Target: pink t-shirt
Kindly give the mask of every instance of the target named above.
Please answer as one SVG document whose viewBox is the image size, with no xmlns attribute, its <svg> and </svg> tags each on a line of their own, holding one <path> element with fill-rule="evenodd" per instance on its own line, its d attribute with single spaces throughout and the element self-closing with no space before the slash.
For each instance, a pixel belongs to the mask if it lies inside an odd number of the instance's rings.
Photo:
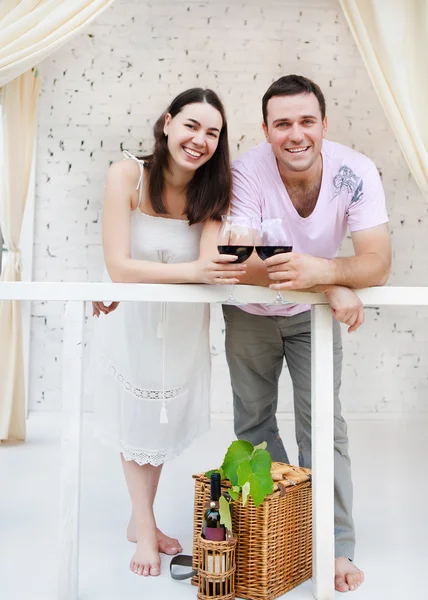
<svg viewBox="0 0 428 600">
<path fill-rule="evenodd" d="M 304 218 L 300 216 L 291 201 L 280 176 L 275 157 L 269 143 L 263 143 L 250 150 L 233 162 L 233 197 L 231 214 L 253 217 L 258 223 L 263 218 L 284 217 L 293 240 L 293 251 L 300 252 L 323 258 L 335 258 L 349 226 L 351 232 L 367 229 L 388 222 L 383 188 L 376 166 L 369 158 L 350 148 L 335 142 L 324 140 L 322 148 L 323 168 L 321 188 L 315 209 L 309 217 Z M 270 306 L 251 304 L 241 307 L 247 312 L 260 315 L 277 315 L 290 316 L 309 309 L 309 305 L 300 305 Z"/>
</svg>

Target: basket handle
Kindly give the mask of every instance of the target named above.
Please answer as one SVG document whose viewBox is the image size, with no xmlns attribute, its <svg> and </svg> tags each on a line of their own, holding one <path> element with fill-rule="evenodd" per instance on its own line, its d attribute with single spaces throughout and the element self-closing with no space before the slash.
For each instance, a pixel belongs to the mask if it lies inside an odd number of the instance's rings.
<svg viewBox="0 0 428 600">
<path fill-rule="evenodd" d="M 191 578 L 198 575 L 198 571 L 199 570 L 195 569 L 187 573 L 178 574 L 173 572 L 173 568 L 176 564 L 176 566 L 188 567 L 192 568 L 192 563 L 193 557 L 189 555 L 185 555 L 181 554 L 173 557 L 170 563 L 170 574 L 173 579 L 178 580 L 183 580 Z"/>
</svg>

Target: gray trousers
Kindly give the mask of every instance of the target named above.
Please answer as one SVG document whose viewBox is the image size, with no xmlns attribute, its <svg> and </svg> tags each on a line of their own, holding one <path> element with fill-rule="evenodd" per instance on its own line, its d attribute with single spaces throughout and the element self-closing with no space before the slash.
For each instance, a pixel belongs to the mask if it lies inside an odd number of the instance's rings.
<svg viewBox="0 0 428 600">
<path fill-rule="evenodd" d="M 278 381 L 285 356 L 293 386 L 294 395 L 295 431 L 299 454 L 299 465 L 311 468 L 311 315 L 309 311 L 290 317 L 276 317 L 252 315 L 235 306 L 223 305 L 226 328 L 226 356 L 229 367 L 233 392 L 235 434 L 240 439 L 246 439 L 255 445 L 265 441 L 273 460 L 288 463 L 288 457 L 278 430 L 276 415 L 278 396 Z M 334 320 L 333 338 L 334 356 L 334 481 L 335 503 L 335 555 L 354 559 L 355 537 L 352 510 L 353 495 L 346 423 L 342 417 L 339 396 L 342 365 L 342 349 L 340 325 Z"/>
</svg>

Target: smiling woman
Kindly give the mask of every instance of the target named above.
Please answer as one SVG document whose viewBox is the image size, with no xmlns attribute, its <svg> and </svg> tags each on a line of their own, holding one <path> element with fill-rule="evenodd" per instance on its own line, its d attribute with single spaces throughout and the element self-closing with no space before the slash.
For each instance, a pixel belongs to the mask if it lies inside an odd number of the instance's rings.
<svg viewBox="0 0 428 600">
<path fill-rule="evenodd" d="M 153 154 L 141 158 L 149 172 L 148 194 L 151 208 L 158 215 L 168 215 L 168 208 L 165 204 L 164 191 L 166 182 L 171 179 L 171 168 L 174 164 L 188 174 L 182 181 L 187 188 L 187 193 L 180 218 L 185 215 L 191 224 L 214 218 L 219 219 L 229 201 L 231 186 L 230 164 L 226 118 L 224 109 L 218 97 L 213 91 L 193 88 L 179 95 L 170 105 L 165 113 L 159 118 L 154 127 L 155 144 Z"/>
<path fill-rule="evenodd" d="M 94 402 L 97 437 L 116 448 L 120 454 L 132 504 L 132 514 L 128 530 L 128 539 L 138 544 L 130 565 L 132 571 L 140 575 L 160 575 L 159 553 L 176 554 L 182 550 L 179 542 L 157 530 L 153 510 L 153 503 L 163 463 L 181 453 L 209 424 L 210 377 L 209 306 L 205 304 L 129 302 L 107 306 L 94 302 L 94 315 L 113 313 L 98 321 L 95 334 L 90 389 Z M 233 264 L 237 257 L 219 255 L 211 241 L 221 215 L 228 211 L 231 187 L 226 117 L 222 104 L 214 91 L 195 88 L 178 95 L 154 125 L 154 150 L 150 156 L 138 158 L 126 152 L 127 160 L 116 163 L 109 169 L 103 213 L 103 246 L 106 267 L 104 281 L 154 283 L 234 283 L 243 271 L 242 265 Z"/>
</svg>

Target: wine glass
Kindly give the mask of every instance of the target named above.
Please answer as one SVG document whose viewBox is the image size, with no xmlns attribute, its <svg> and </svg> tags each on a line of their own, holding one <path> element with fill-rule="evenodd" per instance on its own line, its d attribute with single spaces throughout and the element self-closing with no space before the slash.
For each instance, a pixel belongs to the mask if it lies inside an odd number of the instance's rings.
<svg viewBox="0 0 428 600">
<path fill-rule="evenodd" d="M 247 217 L 222 215 L 222 224 L 218 233 L 217 240 L 217 245 L 219 253 L 233 255 L 238 257 L 234 264 L 242 263 L 250 257 L 254 249 L 255 231 L 253 227 L 252 219 Z M 229 298 L 223 303 L 228 304 L 239 304 L 234 293 L 235 284 L 232 284 L 232 289 Z"/>
<path fill-rule="evenodd" d="M 277 218 L 263 219 L 260 226 L 260 230 L 256 244 L 256 251 L 259 257 L 264 260 L 278 254 L 287 253 L 292 251 L 292 242 L 291 237 L 284 225 L 284 220 L 280 217 Z M 284 300 L 280 291 L 278 291 L 275 301 L 271 304 L 276 305 L 288 304 Z"/>
</svg>

